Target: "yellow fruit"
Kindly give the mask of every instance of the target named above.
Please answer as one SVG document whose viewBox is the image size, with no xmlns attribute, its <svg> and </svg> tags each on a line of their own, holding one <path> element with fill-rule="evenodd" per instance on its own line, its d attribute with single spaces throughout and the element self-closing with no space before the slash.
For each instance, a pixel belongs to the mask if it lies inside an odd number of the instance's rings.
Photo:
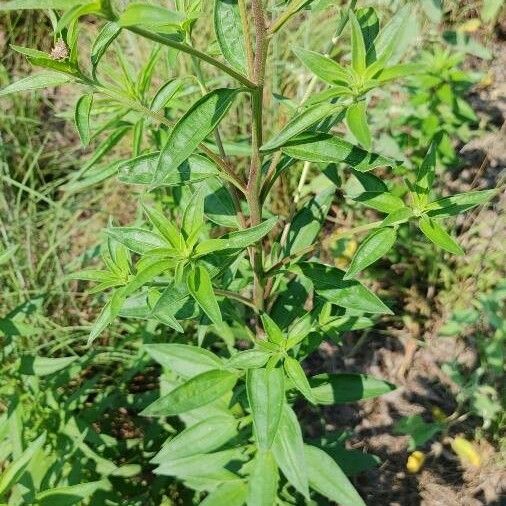
<svg viewBox="0 0 506 506">
<path fill-rule="evenodd" d="M 420 451 L 415 451 L 410 454 L 407 460 L 406 468 L 409 473 L 414 474 L 420 471 L 424 464 L 426 457 L 424 453 Z"/>
<path fill-rule="evenodd" d="M 469 464 L 478 468 L 481 464 L 481 457 L 471 442 L 462 437 L 458 436 L 452 441 L 451 445 L 453 450 L 457 455 L 460 459 L 463 464 Z"/>
</svg>

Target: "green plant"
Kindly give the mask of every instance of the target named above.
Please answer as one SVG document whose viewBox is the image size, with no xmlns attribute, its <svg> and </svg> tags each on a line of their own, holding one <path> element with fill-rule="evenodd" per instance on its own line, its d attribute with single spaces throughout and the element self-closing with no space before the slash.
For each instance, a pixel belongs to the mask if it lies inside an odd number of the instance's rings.
<svg viewBox="0 0 506 506">
<path fill-rule="evenodd" d="M 214 25 L 221 56 L 195 48 L 192 33 L 203 2 L 177 1 L 172 9 L 137 1 L 121 9 L 106 0 L 92 2 L 51 0 L 45 3 L 55 32 L 53 53 L 15 46 L 33 64 L 47 69 L 3 88 L 0 96 L 49 86 L 75 84 L 85 91 L 76 102 L 75 121 L 83 145 L 103 139 L 66 188 L 67 195 L 116 175 L 122 182 L 140 187 L 141 212 L 134 226 L 108 226 L 101 253 L 104 269 L 86 269 L 68 277 L 98 283 L 92 291 L 103 294 L 104 305 L 88 337 L 92 346 L 117 318 L 146 321 L 161 328 L 161 342 L 147 342 L 142 350 L 163 367 L 160 398 L 142 398 L 143 416 L 159 420 L 157 427 L 165 427 L 166 420 L 179 420 L 186 426 L 160 448 L 148 448 L 157 475 L 178 478 L 204 504 L 288 504 L 321 496 L 347 506 L 365 504 L 337 463 L 324 449 L 305 443 L 293 403 L 300 396 L 313 405 L 339 404 L 377 396 L 393 389 L 389 383 L 363 375 L 326 373 L 308 378 L 301 364 L 329 334 L 369 327 L 376 315 L 391 314 L 389 307 L 355 277 L 394 247 L 399 227 L 413 221 L 430 241 L 453 254 L 463 250 L 439 222 L 489 200 L 494 191 L 473 192 L 436 199 L 433 194 L 438 134 L 416 171 L 408 172 L 404 190 L 395 195 L 373 169 L 397 167 L 403 163 L 370 151 L 373 141 L 367 120 L 369 92 L 416 71 L 412 64 L 399 62 L 398 41 L 415 9 L 407 4 L 381 29 L 375 9 L 356 9 L 355 0 L 341 10 L 332 46 L 343 43 L 340 59 L 302 48 L 293 50 L 302 64 L 328 86 L 319 93 L 307 93 L 285 126 L 271 129 L 279 110 L 269 107 L 269 44 L 292 18 L 312 1 L 289 1 L 278 17 L 270 20 L 264 2 L 215 0 Z M 386 216 L 353 232 L 373 231 L 363 240 L 346 272 L 322 262 L 318 256 L 319 236 L 336 189 L 321 191 L 311 200 L 297 200 L 294 212 L 281 217 L 272 215 L 273 189 L 282 175 L 298 167 L 303 161 L 302 184 L 312 163 L 340 185 L 336 172 L 347 178 L 350 197 Z M 136 68 L 116 42 L 125 32 L 156 43 L 145 64 Z M 186 56 L 192 73 L 172 79 L 153 90 L 155 70 Z M 79 37 L 79 21 L 86 15 L 96 15 L 104 23 L 86 55 Z M 3 473 L 1 494 L 7 497 L 25 467 L 15 457 Z M 131 157 L 102 165 L 105 154 L 125 138 L 130 140 Z M 248 140 L 226 121 L 234 110 L 249 116 Z M 44 447 L 44 435 L 37 433 L 38 440 L 18 457 L 25 465 Z M 2 4 L 2 9 L 37 8 L 38 1 L 16 0 Z M 336 127 L 344 122 L 359 146 L 336 134 Z M 210 80 L 204 73 L 203 63 L 217 69 Z M 50 483 L 45 482 L 37 494 L 52 494 Z M 188 109 L 186 99 L 202 94 Z M 222 140 L 224 130 L 230 135 L 229 143 Z"/>
</svg>

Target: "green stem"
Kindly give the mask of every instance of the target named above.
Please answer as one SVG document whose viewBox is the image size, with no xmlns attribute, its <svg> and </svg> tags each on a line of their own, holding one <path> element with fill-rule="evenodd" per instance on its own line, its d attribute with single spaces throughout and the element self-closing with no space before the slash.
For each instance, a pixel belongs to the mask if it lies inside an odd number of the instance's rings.
<svg viewBox="0 0 506 506">
<path fill-rule="evenodd" d="M 255 89 L 255 84 L 246 77 L 232 68 L 209 55 L 192 47 L 187 44 L 175 41 L 169 37 L 155 33 L 149 31 L 138 27 L 133 26 L 126 28 L 130 31 L 150 40 L 179 50 L 202 60 L 221 70 L 238 81 L 249 89 Z"/>
</svg>

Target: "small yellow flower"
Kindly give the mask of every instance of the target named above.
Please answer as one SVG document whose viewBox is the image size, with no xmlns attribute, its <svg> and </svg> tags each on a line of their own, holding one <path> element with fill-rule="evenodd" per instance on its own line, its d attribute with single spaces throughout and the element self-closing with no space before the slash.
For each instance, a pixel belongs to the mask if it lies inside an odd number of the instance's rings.
<svg viewBox="0 0 506 506">
<path fill-rule="evenodd" d="M 445 421 L 447 417 L 443 410 L 437 406 L 433 406 L 435 407 L 432 407 L 432 416 L 434 420 L 441 423 Z"/>
<path fill-rule="evenodd" d="M 424 464 L 426 457 L 424 453 L 420 451 L 415 451 L 410 454 L 407 460 L 406 467 L 407 471 L 411 474 L 414 474 L 420 471 Z"/>
<path fill-rule="evenodd" d="M 478 468 L 481 464 L 481 457 L 480 455 L 471 442 L 462 437 L 458 436 L 451 442 L 451 445 L 453 450 L 461 460 L 462 464 L 469 464 Z"/>
<path fill-rule="evenodd" d="M 481 26 L 481 22 L 478 18 L 474 18 L 467 21 L 460 25 L 459 29 L 461 32 L 470 33 L 476 32 L 480 27 Z"/>
</svg>

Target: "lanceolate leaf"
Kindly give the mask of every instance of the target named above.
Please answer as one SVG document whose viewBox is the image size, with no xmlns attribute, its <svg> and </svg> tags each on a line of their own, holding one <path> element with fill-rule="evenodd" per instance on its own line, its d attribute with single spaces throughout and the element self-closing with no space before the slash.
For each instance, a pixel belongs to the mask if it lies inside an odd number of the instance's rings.
<svg viewBox="0 0 506 506">
<path fill-rule="evenodd" d="M 434 217 L 443 218 L 456 215 L 464 212 L 478 205 L 483 204 L 490 200 L 496 193 L 496 189 L 489 190 L 475 191 L 453 195 L 439 199 L 427 205 L 425 211 L 429 217 Z"/>
<path fill-rule="evenodd" d="M 336 62 L 325 56 L 315 52 L 301 48 L 297 48 L 293 50 L 296 55 L 308 69 L 325 82 L 332 84 L 349 84 L 351 77 L 349 72 Z"/>
<path fill-rule="evenodd" d="M 343 279 L 345 273 L 337 268 L 314 262 L 304 262 L 299 264 L 302 273 L 312 281 L 315 291 L 325 299 L 339 306 L 368 313 L 383 313 L 392 314 L 391 310 L 374 294 L 364 286 L 356 281 Z"/>
<path fill-rule="evenodd" d="M 93 44 L 91 52 L 91 61 L 94 73 L 100 61 L 104 55 L 108 48 L 117 37 L 121 31 L 121 27 L 115 22 L 107 22 L 104 26 L 98 35 Z"/>
<path fill-rule="evenodd" d="M 346 374 L 342 373 L 330 374 L 324 373 L 310 378 L 309 382 L 312 388 L 312 392 L 315 399 L 318 404 L 329 405 L 349 403 L 358 401 L 383 395 L 394 390 L 396 387 L 390 383 L 367 375 L 359 374 Z"/>
<path fill-rule="evenodd" d="M 365 73 L 366 65 L 366 50 L 361 28 L 354 13 L 350 10 L 349 17 L 351 28 L 352 58 L 352 68 L 360 77 Z"/>
<path fill-rule="evenodd" d="M 62 370 L 64 369 L 77 360 L 80 357 L 76 356 L 62 357 L 54 358 L 38 356 L 22 356 L 21 361 L 20 372 L 23 374 L 39 376 L 46 376 Z"/>
<path fill-rule="evenodd" d="M 29 76 L 13 83 L 0 90 L 0 97 L 20 92 L 59 86 L 73 81 L 71 77 L 51 72 L 40 72 Z"/>
<path fill-rule="evenodd" d="M 215 90 L 204 96 L 192 106 L 175 126 L 161 152 L 154 177 L 154 183 L 163 183 L 193 152 L 198 146 L 216 127 L 229 109 L 239 90 L 222 88 Z"/>
<path fill-rule="evenodd" d="M 222 321 L 222 317 L 220 309 L 214 293 L 210 276 L 207 270 L 202 266 L 196 264 L 189 272 L 187 278 L 187 285 L 190 293 L 213 323 L 219 325 Z"/>
<path fill-rule="evenodd" d="M 39 506 L 64 506 L 82 503 L 82 501 L 88 500 L 99 490 L 111 490 L 111 483 L 107 480 L 100 480 L 100 481 L 85 483 L 74 485 L 58 487 L 39 492 L 36 496 L 36 504 Z"/>
<path fill-rule="evenodd" d="M 367 123 L 366 108 L 366 104 L 365 100 L 362 100 L 353 104 L 347 109 L 346 116 L 347 125 L 355 137 L 366 149 L 370 149 L 371 145 L 371 134 Z"/>
<path fill-rule="evenodd" d="M 194 455 L 208 453 L 218 449 L 231 439 L 237 435 L 237 421 L 231 416 L 212 416 L 189 427 L 165 443 L 160 451 L 151 461 L 151 463 L 160 464 L 169 461 L 187 457 Z"/>
<path fill-rule="evenodd" d="M 304 454 L 304 446 L 301 429 L 295 413 L 286 403 L 284 406 L 280 424 L 273 445 L 272 450 L 278 465 L 289 482 L 309 501 L 308 472 Z"/>
<path fill-rule="evenodd" d="M 81 141 L 84 146 L 88 145 L 91 136 L 90 127 L 90 114 L 93 102 L 93 94 L 87 94 L 80 97 L 76 104 L 75 115 L 75 121 L 76 125 Z"/>
<path fill-rule="evenodd" d="M 244 45 L 244 37 L 238 4 L 238 0 L 215 0 L 214 9 L 214 25 L 217 38 L 221 50 L 225 58 L 231 66 L 236 68 L 246 74 L 246 51 Z"/>
<path fill-rule="evenodd" d="M 168 243 L 159 235 L 144 229 L 133 227 L 110 227 L 104 231 L 111 238 L 126 246 L 130 250 L 140 254 L 144 254 L 156 248 L 164 248 L 168 247 Z"/>
<path fill-rule="evenodd" d="M 366 151 L 340 138 L 325 134 L 321 134 L 314 136 L 295 139 L 288 145 L 282 147 L 282 151 L 293 158 L 312 162 L 331 163 L 344 163 L 359 171 L 369 171 L 375 168 L 387 166 L 392 167 L 396 166 L 397 162 L 384 156 Z"/>
<path fill-rule="evenodd" d="M 277 492 L 279 477 L 278 469 L 272 452 L 268 450 L 264 451 L 261 450 L 256 454 L 254 467 L 248 481 L 249 486 L 247 503 L 248 506 L 271 506 L 276 503 Z"/>
<path fill-rule="evenodd" d="M 235 480 L 228 483 L 226 481 L 220 485 L 214 490 L 201 502 L 201 506 L 221 506 L 225 505 L 230 506 L 242 506 L 245 502 L 247 494 L 247 487 L 245 483 L 239 480 Z"/>
<path fill-rule="evenodd" d="M 349 267 L 343 279 L 345 280 L 354 278 L 358 273 L 386 254 L 391 249 L 395 242 L 397 234 L 394 228 L 386 227 L 373 232 L 363 241 L 355 254 Z"/>
<path fill-rule="evenodd" d="M 210 370 L 223 368 L 223 363 L 220 358 L 210 351 L 193 345 L 189 345 L 173 343 L 160 343 L 156 344 L 146 344 L 144 347 L 145 351 L 157 362 L 166 368 L 185 378 L 189 378 Z"/>
<path fill-rule="evenodd" d="M 428 239 L 435 244 L 448 252 L 458 255 L 463 255 L 464 251 L 454 238 L 450 236 L 446 230 L 436 221 L 426 216 L 422 216 L 419 221 L 419 228 Z"/>
<path fill-rule="evenodd" d="M 320 449 L 309 445 L 304 445 L 304 454 L 307 466 L 309 479 L 309 484 L 314 490 L 340 505 L 345 506 L 366 506 L 365 502 L 361 498 L 349 480 L 337 464 L 327 453 Z"/>
<path fill-rule="evenodd" d="M 120 26 L 125 27 L 133 26 L 137 25 L 144 26 L 154 29 L 158 32 L 163 33 L 173 33 L 178 31 L 185 20 L 184 15 L 161 6 L 148 4 L 143 2 L 134 2 L 129 4 L 125 10 L 121 14 L 118 22 Z"/>
<path fill-rule="evenodd" d="M 268 151 L 276 149 L 286 144 L 290 139 L 303 132 L 321 120 L 336 113 L 342 109 L 342 106 L 328 103 L 322 103 L 309 107 L 289 121 L 287 125 L 277 134 L 261 147 L 261 151 Z"/>
<path fill-rule="evenodd" d="M 264 368 L 260 369 L 252 369 L 247 371 L 246 382 L 248 399 L 252 413 L 256 440 L 259 448 L 264 449 L 270 448 L 277 432 L 285 399 L 284 390 L 284 377 L 283 372 L 280 368 L 276 368 L 269 370 Z"/>
<path fill-rule="evenodd" d="M 233 389 L 238 378 L 237 375 L 231 372 L 222 370 L 211 370 L 198 375 L 192 378 L 166 395 L 162 397 L 147 407 L 141 414 L 144 416 L 174 416 L 197 408 L 208 404 L 218 399 Z"/>
<path fill-rule="evenodd" d="M 310 402 L 315 403 L 315 399 L 314 398 L 307 378 L 303 369 L 299 363 L 296 359 L 290 357 L 286 357 L 284 361 L 284 367 L 288 377 L 289 377 L 295 386 Z"/>
</svg>

